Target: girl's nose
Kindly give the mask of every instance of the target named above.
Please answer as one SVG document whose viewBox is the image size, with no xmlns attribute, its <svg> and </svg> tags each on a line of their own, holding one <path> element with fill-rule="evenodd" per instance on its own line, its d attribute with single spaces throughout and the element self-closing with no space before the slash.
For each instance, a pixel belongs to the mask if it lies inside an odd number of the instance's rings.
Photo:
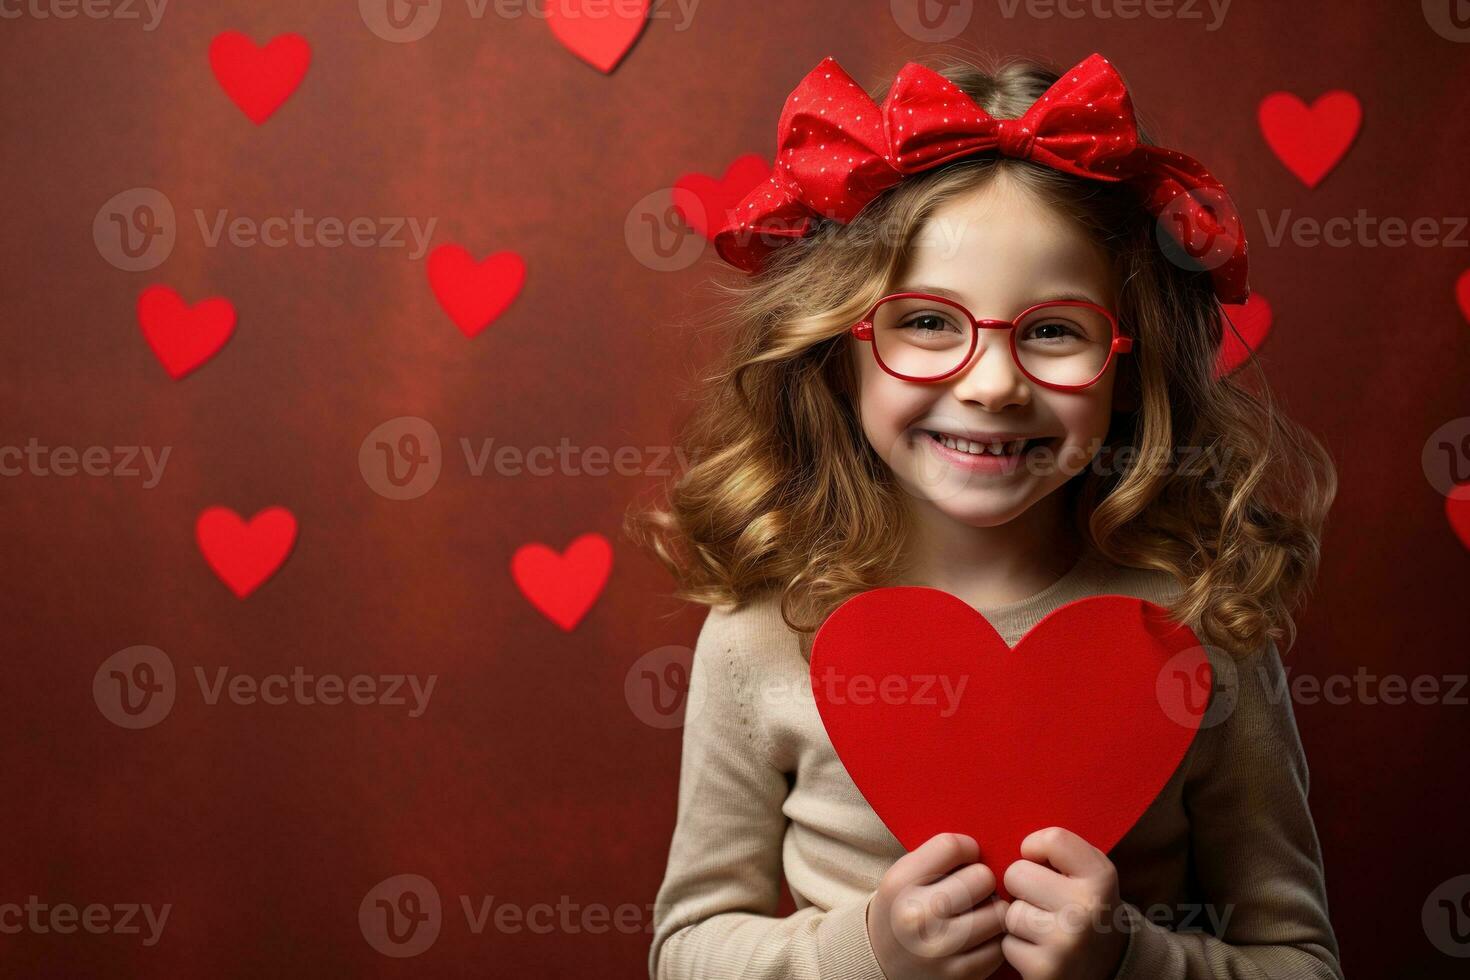
<svg viewBox="0 0 1470 980">
<path fill-rule="evenodd" d="M 1030 397 L 1030 381 L 1015 362 L 1009 347 L 1009 338 L 1004 330 L 982 330 L 977 345 L 977 349 L 970 361 L 955 377 L 952 382 L 955 395 L 963 400 L 972 401 L 993 409 L 1010 404 L 1024 404 Z"/>
</svg>

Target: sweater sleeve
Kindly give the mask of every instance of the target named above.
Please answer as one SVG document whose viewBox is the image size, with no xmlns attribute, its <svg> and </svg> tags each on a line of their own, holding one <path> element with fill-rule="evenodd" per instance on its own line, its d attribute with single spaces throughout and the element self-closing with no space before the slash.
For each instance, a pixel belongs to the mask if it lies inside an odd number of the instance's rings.
<svg viewBox="0 0 1470 980">
<path fill-rule="evenodd" d="M 746 672 L 753 660 L 738 627 L 739 614 L 715 607 L 707 616 L 696 645 L 687 692 L 676 822 L 665 875 L 655 901 L 649 973 L 654 980 L 886 980 L 871 948 L 866 929 L 867 900 L 831 910 L 810 906 L 785 917 L 777 917 L 786 818 L 781 808 L 788 789 L 787 775 L 771 763 L 768 739 L 757 715 Z"/>
<path fill-rule="evenodd" d="M 1134 904 L 1123 905 L 1130 940 L 1115 980 L 1225 980 L 1292 979 L 1343 980 L 1337 944 L 1328 916 L 1324 873 L 1318 839 L 1308 806 L 1308 769 L 1293 715 L 1284 672 L 1275 644 L 1234 664 L 1235 706 L 1222 721 L 1197 733 L 1208 742 L 1192 763 L 1183 789 L 1190 823 L 1191 859 L 1204 908 L 1191 910 L 1194 925 L 1175 931 L 1154 921 Z M 1227 665 L 1217 662 L 1216 700 L 1230 695 L 1232 677 Z"/>
</svg>

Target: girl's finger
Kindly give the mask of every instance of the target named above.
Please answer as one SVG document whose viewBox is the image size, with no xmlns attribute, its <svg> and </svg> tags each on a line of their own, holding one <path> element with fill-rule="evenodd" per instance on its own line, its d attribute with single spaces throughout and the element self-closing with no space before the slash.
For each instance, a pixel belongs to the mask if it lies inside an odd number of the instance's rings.
<svg viewBox="0 0 1470 980">
<path fill-rule="evenodd" d="M 928 887 L 926 900 L 938 915 L 958 916 L 974 908 L 994 892 L 996 881 L 993 871 L 984 864 L 975 863 L 961 867 Z"/>
<path fill-rule="evenodd" d="M 1052 913 L 1019 899 L 1010 903 L 1003 924 L 1006 934 L 1017 937 L 1029 943 L 1041 944 L 1055 928 L 1056 924 Z"/>
<path fill-rule="evenodd" d="M 1002 946 L 1003 935 L 998 936 L 970 950 L 956 954 L 952 959 L 960 976 L 980 980 L 991 975 L 1004 961 Z"/>
<path fill-rule="evenodd" d="M 1001 936 L 1005 931 L 1005 924 L 1010 903 L 998 899 L 990 901 L 953 921 L 964 929 L 964 933 L 959 950 L 972 950 Z"/>
<path fill-rule="evenodd" d="M 1049 911 L 1056 911 L 1072 899 L 1073 882 L 1058 872 L 1029 860 L 1022 859 L 1014 862 L 1008 867 L 1004 875 L 1005 888 L 1013 898 L 1026 900 L 1030 904 Z"/>
<path fill-rule="evenodd" d="M 1020 850 L 1022 857 L 1035 862 L 1046 862 L 1061 873 L 1071 877 L 1090 877 L 1107 870 L 1111 863 L 1104 853 L 1075 833 L 1060 827 L 1048 827 L 1032 833 L 1021 841 Z"/>
<path fill-rule="evenodd" d="M 986 902 L 979 908 L 973 909 L 956 916 L 939 915 L 930 903 L 932 897 L 911 892 L 912 898 L 901 899 L 896 908 L 904 909 L 909 901 L 922 903 L 923 915 L 906 917 L 910 927 L 899 932 L 900 938 L 911 944 L 912 949 L 930 957 L 947 957 L 973 948 L 980 943 L 998 936 L 1004 931 L 1005 909 L 996 902 Z"/>
<path fill-rule="evenodd" d="M 974 862 L 979 856 L 978 844 L 973 837 L 961 834 L 945 833 L 935 835 L 915 849 L 899 858 L 890 869 L 890 873 L 903 884 L 914 883 L 926 884 L 942 877 L 961 865 Z"/>
<path fill-rule="evenodd" d="M 1048 951 L 1039 945 L 1007 932 L 1000 940 L 1001 948 L 1004 959 L 1024 977 L 1049 976 L 1050 963 Z"/>
</svg>

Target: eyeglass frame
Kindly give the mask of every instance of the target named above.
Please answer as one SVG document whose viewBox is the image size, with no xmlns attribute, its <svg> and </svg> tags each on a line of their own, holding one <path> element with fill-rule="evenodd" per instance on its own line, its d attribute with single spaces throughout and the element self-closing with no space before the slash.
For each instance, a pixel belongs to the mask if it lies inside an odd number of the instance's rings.
<svg viewBox="0 0 1470 980">
<path fill-rule="evenodd" d="M 874 303 L 861 320 L 848 329 L 851 336 L 870 343 L 875 361 L 883 371 L 898 379 L 919 383 L 935 383 L 948 379 L 968 367 L 977 349 L 981 329 L 1008 329 L 1010 354 L 1014 365 L 1032 382 L 1055 390 L 1074 391 L 1092 387 L 1107 371 L 1117 354 L 1131 353 L 1136 340 L 1121 334 L 1116 315 L 1104 307 L 1086 300 L 1052 300 L 1027 307 L 1011 320 L 991 318 L 977 319 L 963 304 L 948 298 L 921 292 L 899 292 L 886 295 Z M 956 367 L 942 374 L 928 377 L 915 377 L 898 373 L 885 364 L 877 348 L 873 318 L 881 307 L 890 301 L 910 298 L 934 301 L 959 310 L 967 317 L 972 327 L 968 352 Z M 1104 364 L 1093 378 L 1080 384 L 1068 385 L 1048 382 L 1033 375 L 1021 362 L 1016 346 L 1016 329 L 1025 318 L 1040 309 L 1058 306 L 1083 307 L 1099 311 L 1110 323 L 1112 338 Z"/>
</svg>

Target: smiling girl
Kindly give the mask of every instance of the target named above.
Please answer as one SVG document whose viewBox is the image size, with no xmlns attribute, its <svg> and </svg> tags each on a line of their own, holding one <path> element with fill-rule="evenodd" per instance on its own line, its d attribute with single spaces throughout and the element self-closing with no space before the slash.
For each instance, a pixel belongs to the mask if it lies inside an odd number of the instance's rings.
<svg viewBox="0 0 1470 980">
<path fill-rule="evenodd" d="M 1307 804 L 1307 767 L 1283 681 L 1277 641 L 1294 642 L 1291 609 L 1312 581 L 1336 475 L 1319 443 L 1276 411 L 1257 367 L 1246 381 L 1216 374 L 1226 304 L 1245 301 L 1245 245 L 1222 187 L 1195 161 L 1140 136 L 1121 78 L 1095 54 L 1063 75 L 1020 61 L 987 71 L 959 62 L 905 66 L 879 105 L 827 58 L 793 91 L 781 120 L 776 168 L 715 239 L 720 255 L 752 275 L 735 286 L 727 361 L 709 378 L 685 438 L 700 460 L 671 488 L 669 503 L 628 524 L 677 576 L 680 596 L 710 607 L 692 659 L 675 830 L 655 910 L 651 978 L 854 978 L 987 977 L 1007 963 L 1024 978 L 1341 977 L 1318 840 Z M 1161 605 L 1206 641 L 1215 677 L 1210 710 L 1182 763 L 1129 833 L 1106 854 L 1067 827 L 1037 827 L 1008 869 L 985 866 L 973 837 L 942 833 L 908 853 L 859 793 L 834 751 L 807 689 L 812 633 L 841 602 L 863 591 L 897 584 L 941 588 L 977 608 L 1011 647 L 1053 609 L 1091 595 L 1132 595 Z M 777 916 L 783 872 L 796 911 Z M 999 874 L 1012 901 L 994 895 Z"/>
</svg>

